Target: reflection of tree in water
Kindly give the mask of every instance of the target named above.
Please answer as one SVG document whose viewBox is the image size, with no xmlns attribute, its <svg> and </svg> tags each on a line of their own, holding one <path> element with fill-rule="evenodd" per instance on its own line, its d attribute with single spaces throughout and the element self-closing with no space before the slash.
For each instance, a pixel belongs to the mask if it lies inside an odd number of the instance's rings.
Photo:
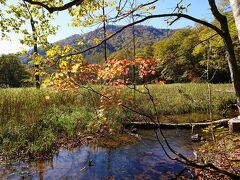
<svg viewBox="0 0 240 180">
<path fill-rule="evenodd" d="M 20 179 L 22 177 L 27 178 L 31 177 L 34 179 L 75 179 L 115 179 L 156 179 L 164 179 L 165 177 L 174 177 L 174 173 L 170 176 L 168 172 L 178 173 L 183 169 L 182 165 L 175 165 L 176 162 L 169 161 L 169 159 L 165 158 L 161 150 L 158 143 L 154 137 L 153 131 L 143 133 L 143 142 L 141 142 L 127 146 L 123 146 L 115 149 L 102 148 L 95 145 L 82 146 L 71 151 L 69 150 L 62 150 L 54 156 L 52 160 L 34 163 L 30 171 L 28 166 L 27 172 L 32 172 L 24 175 L 17 173 L 15 175 L 16 179 Z M 183 144 L 188 143 L 184 137 L 189 135 L 183 130 L 177 132 L 169 130 L 166 134 L 170 137 L 169 141 L 174 147 L 179 145 L 179 148 L 184 148 L 180 151 L 192 152 L 188 147 Z M 14 171 L 5 173 L 6 175 L 1 177 L 8 177 L 16 172 L 16 167 Z M 26 165 L 17 164 L 20 173 Z M 89 161 L 92 161 L 93 166 L 89 166 Z M 2 171 L 0 166 L 0 180 Z M 182 140 L 178 141 L 176 137 L 178 137 Z M 178 143 L 173 143 L 173 141 L 177 141 Z"/>
<path fill-rule="evenodd" d="M 39 175 L 39 180 L 43 180 L 45 175 L 45 170 L 46 172 L 47 167 L 52 167 L 53 169 L 53 161 L 51 160 L 49 161 L 47 161 L 43 163 L 41 162 L 36 162 L 36 166 L 35 164 L 38 173 Z"/>
<path fill-rule="evenodd" d="M 112 176 L 113 172 L 112 171 L 112 153 L 110 149 L 108 149 L 107 152 L 107 172 L 109 177 Z"/>
</svg>

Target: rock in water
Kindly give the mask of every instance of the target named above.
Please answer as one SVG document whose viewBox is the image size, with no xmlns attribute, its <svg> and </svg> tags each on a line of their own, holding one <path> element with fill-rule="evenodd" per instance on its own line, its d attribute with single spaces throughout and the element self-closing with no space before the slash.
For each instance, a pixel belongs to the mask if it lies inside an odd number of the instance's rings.
<svg viewBox="0 0 240 180">
<path fill-rule="evenodd" d="M 137 134 L 137 128 L 133 128 L 132 130 L 131 128 L 131 133 L 136 134 Z"/>
<path fill-rule="evenodd" d="M 191 136 L 191 140 L 197 142 L 197 141 L 201 141 L 203 138 L 201 135 L 197 134 Z"/>
<path fill-rule="evenodd" d="M 240 118 L 238 117 L 236 118 L 232 118 L 234 119 L 229 120 L 229 131 L 232 133 L 236 132 L 240 132 Z"/>
</svg>

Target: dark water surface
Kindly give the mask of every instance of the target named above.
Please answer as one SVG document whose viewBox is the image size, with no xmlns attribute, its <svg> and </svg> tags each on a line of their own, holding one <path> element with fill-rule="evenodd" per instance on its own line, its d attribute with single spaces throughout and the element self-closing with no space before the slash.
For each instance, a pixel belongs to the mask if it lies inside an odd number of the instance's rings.
<svg viewBox="0 0 240 180">
<path fill-rule="evenodd" d="M 82 146 L 71 151 L 62 149 L 54 156 L 52 160 L 46 161 L 39 163 L 34 162 L 27 164 L 20 162 L 14 163 L 10 165 L 2 164 L 0 166 L 0 179 L 77 179 L 85 179 L 87 180 L 102 179 L 168 179 L 173 178 L 177 174 L 184 169 L 184 166 L 174 161 L 169 160 L 165 155 L 158 142 L 157 142 L 153 131 L 142 131 L 142 141 L 115 149 L 110 149 L 93 146 Z M 193 145 L 190 139 L 191 131 L 189 130 L 167 130 L 165 133 L 171 146 L 176 150 L 192 158 Z M 185 172 L 185 177 L 191 178 L 191 173 Z M 90 161 L 94 163 L 89 163 Z"/>
</svg>

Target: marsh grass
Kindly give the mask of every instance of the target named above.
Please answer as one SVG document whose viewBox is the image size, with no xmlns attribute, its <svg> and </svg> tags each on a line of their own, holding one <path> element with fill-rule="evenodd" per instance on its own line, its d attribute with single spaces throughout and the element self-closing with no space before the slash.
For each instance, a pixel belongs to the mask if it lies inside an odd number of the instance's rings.
<svg viewBox="0 0 240 180">
<path fill-rule="evenodd" d="M 152 94 L 155 100 L 157 107 L 160 114 L 183 114 L 197 112 L 201 111 L 206 113 L 208 110 L 208 93 L 207 84 L 198 84 L 190 83 L 188 84 L 181 84 L 159 85 L 150 85 L 149 87 Z M 219 113 L 225 108 L 228 103 L 235 102 L 235 94 L 226 91 L 232 89 L 231 84 L 212 84 L 212 105 L 214 113 Z M 144 100 L 142 96 L 138 98 Z"/>
<path fill-rule="evenodd" d="M 2 146 L 3 153 L 10 156 L 32 156 L 37 152 L 50 152 L 56 147 L 58 140 L 67 136 L 72 136 L 80 130 L 86 128 L 86 119 L 94 119 L 94 114 L 91 106 L 85 96 L 80 93 L 68 92 L 55 92 L 50 89 L 37 90 L 32 88 L 23 88 L 19 89 L 1 89 L 0 98 L 0 107 L 1 111 L 0 118 L 1 127 L 0 132 L 0 139 Z"/>
<path fill-rule="evenodd" d="M 173 115 L 180 119 L 178 122 L 184 122 L 181 120 L 186 120 L 187 118 L 181 115 L 188 114 L 192 114 L 192 116 L 196 116 L 200 115 L 199 121 L 207 120 L 206 116 L 207 116 L 209 110 L 208 105 L 208 93 L 207 84 L 200 84 L 191 83 L 187 84 L 180 84 L 158 85 L 147 85 L 150 91 L 156 105 L 157 111 L 160 116 L 163 115 L 163 120 L 165 122 L 172 118 L 164 118 L 166 116 Z M 212 109 L 215 119 L 220 117 L 222 113 L 226 108 L 229 103 L 235 103 L 235 94 L 231 92 L 232 88 L 231 84 L 211 84 L 212 90 Z M 136 91 L 134 105 L 131 107 L 135 107 L 139 111 L 154 114 L 154 109 L 152 104 L 149 99 L 149 95 L 145 95 Z M 122 119 L 127 120 L 133 121 L 139 120 L 143 120 L 141 116 L 129 112 L 117 111 L 122 113 L 121 114 L 115 113 L 115 117 L 117 116 Z M 124 92 L 125 92 L 122 98 L 128 99 L 129 95 L 133 96 L 133 90 L 126 88 Z M 138 91 L 142 92 L 146 92 L 145 86 L 137 86 Z M 192 118 L 195 122 L 198 117 Z M 186 121 L 191 122 L 191 118 Z M 232 116 L 231 115 L 229 110 L 228 115 Z M 204 119 L 200 119 L 204 115 Z"/>
<path fill-rule="evenodd" d="M 37 90 L 33 88 L 20 88 L 18 89 L 0 89 L 0 142 L 3 155 L 10 157 L 33 157 L 37 153 L 42 153 L 49 154 L 58 148 L 58 142 L 66 137 L 75 136 L 81 132 L 87 131 L 93 133 L 98 132 L 99 128 L 107 126 L 112 129 L 119 129 L 122 121 L 130 121 L 145 120 L 140 115 L 124 109 L 120 106 L 114 106 L 104 113 L 104 120 L 100 119 L 96 114 L 96 110 L 92 104 L 99 106 L 99 96 L 93 93 L 89 93 L 86 89 L 81 88 L 76 92 L 69 91 L 57 92 L 53 89 L 47 89 Z M 206 114 L 208 110 L 208 105 L 207 84 L 172 84 L 170 85 L 149 85 L 149 88 L 156 104 L 158 113 L 162 115 L 171 115 L 202 112 Z M 235 101 L 234 93 L 229 93 L 224 91 L 231 89 L 231 84 L 216 84 L 212 85 L 213 91 L 213 110 L 214 114 L 220 114 L 227 104 Z M 118 98 L 125 99 L 126 104 L 133 108 L 146 113 L 154 113 L 152 104 L 149 100 L 149 96 L 136 92 L 134 102 L 128 102 L 129 96 L 133 96 L 133 90 L 126 87 L 123 92 Z M 142 86 L 136 86 L 139 91 L 147 90 Z M 101 88 L 98 86 L 92 87 L 98 91 Z M 105 121 L 108 120 L 108 125 Z"/>
</svg>

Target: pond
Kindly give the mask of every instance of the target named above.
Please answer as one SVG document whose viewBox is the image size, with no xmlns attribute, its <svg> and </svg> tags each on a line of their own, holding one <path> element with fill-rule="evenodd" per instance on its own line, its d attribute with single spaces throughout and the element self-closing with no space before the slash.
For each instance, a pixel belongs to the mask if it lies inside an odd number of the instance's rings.
<svg viewBox="0 0 240 180">
<path fill-rule="evenodd" d="M 122 179 L 168 179 L 173 178 L 184 169 L 183 165 L 177 162 L 169 160 L 165 155 L 155 137 L 154 130 L 149 130 L 147 131 L 139 131 L 142 136 L 142 140 L 133 144 L 124 146 L 114 149 L 110 149 L 88 145 L 84 145 L 71 151 L 64 149 L 62 149 L 50 160 L 42 162 L 35 162 L 29 163 L 17 162 L 10 164 L 0 164 L 0 179 L 45 179 Z M 165 133 L 171 146 L 176 150 L 189 157 L 193 157 L 193 148 L 194 144 L 190 140 L 191 130 L 174 130 L 165 130 Z M 186 171 L 183 175 L 188 178 L 192 178 L 192 174 Z"/>
</svg>

